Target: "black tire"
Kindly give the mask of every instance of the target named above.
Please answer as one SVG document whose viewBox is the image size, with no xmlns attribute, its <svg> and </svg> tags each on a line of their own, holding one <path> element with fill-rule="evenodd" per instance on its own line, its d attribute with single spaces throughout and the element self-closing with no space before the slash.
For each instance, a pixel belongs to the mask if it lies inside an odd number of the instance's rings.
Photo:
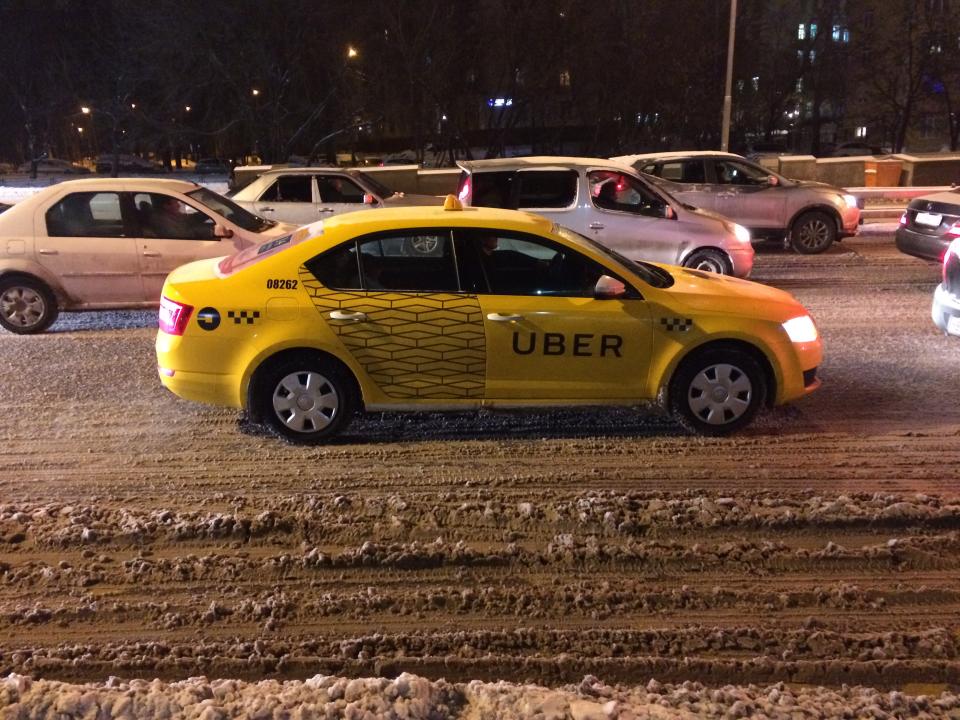
<svg viewBox="0 0 960 720">
<path fill-rule="evenodd" d="M 668 393 L 669 409 L 676 419 L 689 430 L 697 434 L 713 436 L 725 435 L 740 429 L 749 423 L 765 399 L 767 388 L 765 374 L 756 359 L 746 352 L 731 347 L 714 347 L 696 351 L 682 362 L 671 380 Z"/>
<path fill-rule="evenodd" d="M 817 210 L 812 210 L 803 213 L 795 220 L 791 228 L 791 244 L 798 253 L 805 254 L 817 254 L 826 251 L 837 238 L 838 233 L 836 221 L 828 213 Z"/>
<path fill-rule="evenodd" d="M 18 334 L 35 334 L 45 331 L 57 318 L 59 311 L 55 295 L 45 283 L 36 278 L 26 275 L 8 275 L 0 279 L 0 325 L 9 331 Z"/>
<path fill-rule="evenodd" d="M 334 363 L 316 356 L 305 353 L 285 356 L 271 363 L 258 372 L 252 400 L 257 406 L 257 415 L 277 434 L 295 443 L 316 444 L 328 440 L 344 430 L 352 420 L 357 402 L 354 383 L 345 371 Z M 326 404 L 317 401 L 322 397 L 329 397 Z"/>
<path fill-rule="evenodd" d="M 691 253 L 684 261 L 684 267 L 726 275 L 732 275 L 732 264 L 728 256 L 723 252 L 719 250 L 711 248 L 701 248 Z"/>
</svg>

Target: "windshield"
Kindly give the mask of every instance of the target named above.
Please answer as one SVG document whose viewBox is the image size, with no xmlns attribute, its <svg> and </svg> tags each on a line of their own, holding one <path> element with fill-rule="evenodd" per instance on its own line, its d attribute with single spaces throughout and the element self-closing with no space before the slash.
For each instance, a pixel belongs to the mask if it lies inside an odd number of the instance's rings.
<svg viewBox="0 0 960 720">
<path fill-rule="evenodd" d="M 242 208 L 230 200 L 206 188 L 201 187 L 186 194 L 191 198 L 245 230 L 259 233 L 276 225 L 275 221 L 267 220 L 253 214 Z"/>
<path fill-rule="evenodd" d="M 351 176 L 360 180 L 364 183 L 383 199 L 387 198 L 393 195 L 394 191 L 384 184 L 374 179 L 369 174 L 353 169 L 346 171 Z"/>
<path fill-rule="evenodd" d="M 673 278 L 668 272 L 657 266 L 641 261 L 634 261 L 607 247 L 590 238 L 563 226 L 555 225 L 553 230 L 566 240 L 577 243 L 584 243 L 625 267 L 653 287 L 660 288 L 666 288 L 672 286 L 674 282 Z"/>
</svg>

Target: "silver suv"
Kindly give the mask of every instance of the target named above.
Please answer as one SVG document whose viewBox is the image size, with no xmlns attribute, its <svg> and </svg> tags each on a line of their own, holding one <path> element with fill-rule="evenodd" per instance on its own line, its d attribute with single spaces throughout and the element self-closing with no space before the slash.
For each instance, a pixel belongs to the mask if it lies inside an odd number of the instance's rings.
<svg viewBox="0 0 960 720">
<path fill-rule="evenodd" d="M 747 230 L 716 214 L 691 207 L 677 200 L 624 165 L 603 159 L 556 157 L 522 157 L 504 159 L 457 162 L 462 171 L 458 191 L 460 200 L 469 205 L 523 210 L 534 212 L 595 240 L 632 259 L 647 260 L 743 277 L 748 276 L 752 268 L 754 253 Z"/>
<path fill-rule="evenodd" d="M 791 180 L 734 154 L 719 152 L 670 152 L 666 153 L 620 156 L 613 159 L 631 166 L 683 201 L 700 208 L 716 211 L 747 227 L 754 239 L 787 239 L 797 252 L 811 254 L 823 252 L 840 238 L 855 235 L 859 229 L 860 211 L 858 199 L 841 188 L 810 181 Z"/>
</svg>

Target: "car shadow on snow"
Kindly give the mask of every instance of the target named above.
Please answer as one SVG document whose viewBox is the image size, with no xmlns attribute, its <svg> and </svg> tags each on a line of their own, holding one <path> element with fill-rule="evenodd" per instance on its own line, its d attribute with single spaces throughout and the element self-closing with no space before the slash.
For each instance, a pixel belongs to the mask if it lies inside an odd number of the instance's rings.
<svg viewBox="0 0 960 720">
<path fill-rule="evenodd" d="M 670 417 L 654 409 L 612 408 L 562 408 L 550 410 L 486 410 L 459 412 L 391 412 L 359 413 L 343 434 L 326 442 L 330 445 L 358 445 L 403 442 L 427 442 L 439 440 L 543 440 L 547 439 L 688 437 L 690 433 Z M 753 423 L 735 436 L 780 435 L 790 422 L 788 407 L 761 412 Z M 275 435 L 267 426 L 254 423 L 244 414 L 238 420 L 238 428 L 244 434 L 258 436 Z"/>
</svg>

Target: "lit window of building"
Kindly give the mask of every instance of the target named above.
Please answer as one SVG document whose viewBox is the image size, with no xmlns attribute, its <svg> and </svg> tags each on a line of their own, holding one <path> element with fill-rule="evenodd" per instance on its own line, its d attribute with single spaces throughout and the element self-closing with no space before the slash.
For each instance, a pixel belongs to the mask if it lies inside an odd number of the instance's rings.
<svg viewBox="0 0 960 720">
<path fill-rule="evenodd" d="M 805 24 L 801 23 L 798 27 L 797 40 L 804 40 L 806 37 L 806 28 Z"/>
<path fill-rule="evenodd" d="M 815 61 L 816 55 L 816 51 L 812 49 L 809 52 L 809 59 L 811 64 Z"/>
<path fill-rule="evenodd" d="M 867 135 L 867 126 L 858 126 L 856 129 L 856 138 L 865 138 Z"/>
<path fill-rule="evenodd" d="M 796 82 L 795 91 L 798 95 L 799 94 L 803 92 L 803 80 L 802 78 L 798 78 Z"/>
<path fill-rule="evenodd" d="M 844 29 L 842 33 L 842 42 L 847 43 L 849 43 L 850 39 L 850 33 L 848 29 Z"/>
<path fill-rule="evenodd" d="M 752 85 L 755 92 L 759 90 L 759 76 L 755 76 L 751 78 L 752 82 Z"/>
<path fill-rule="evenodd" d="M 816 23 L 811 23 L 809 27 L 809 37 L 813 40 L 816 36 L 818 27 Z"/>
<path fill-rule="evenodd" d="M 570 72 L 565 70 L 560 73 L 560 85 L 563 87 L 570 87 L 571 83 Z"/>
<path fill-rule="evenodd" d="M 832 35 L 831 33 L 832 40 L 836 42 L 840 40 L 842 36 L 841 31 L 841 27 L 838 25 L 833 25 L 832 28 Z"/>
</svg>

